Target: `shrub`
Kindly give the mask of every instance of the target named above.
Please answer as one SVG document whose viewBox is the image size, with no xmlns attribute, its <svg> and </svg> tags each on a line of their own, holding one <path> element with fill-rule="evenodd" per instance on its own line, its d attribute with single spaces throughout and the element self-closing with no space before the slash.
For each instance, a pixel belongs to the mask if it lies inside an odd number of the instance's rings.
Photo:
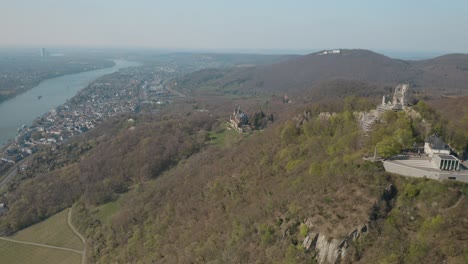
<svg viewBox="0 0 468 264">
<path fill-rule="evenodd" d="M 307 225 L 305 223 L 301 223 L 299 229 L 300 234 L 302 237 L 306 237 L 308 233 L 309 229 Z"/>
<path fill-rule="evenodd" d="M 410 198 L 414 198 L 414 197 L 418 196 L 418 195 L 420 191 L 415 185 L 411 184 L 406 184 L 405 187 L 404 191 L 406 196 Z"/>
<path fill-rule="evenodd" d="M 260 235 L 261 243 L 264 245 L 272 245 L 275 240 L 275 235 L 274 237 L 275 231 L 273 227 L 266 224 L 260 224 L 258 230 Z"/>
</svg>

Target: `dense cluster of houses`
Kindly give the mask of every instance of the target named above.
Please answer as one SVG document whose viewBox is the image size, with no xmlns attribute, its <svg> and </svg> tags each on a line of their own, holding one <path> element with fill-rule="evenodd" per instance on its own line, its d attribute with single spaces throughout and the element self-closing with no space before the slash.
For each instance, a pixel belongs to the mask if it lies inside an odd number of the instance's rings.
<svg viewBox="0 0 468 264">
<path fill-rule="evenodd" d="M 2 165 L 10 166 L 30 155 L 37 151 L 37 149 L 44 145 L 55 145 L 73 136 L 81 134 L 91 129 L 108 118 L 119 113 L 125 113 L 139 111 L 142 104 L 149 104 L 157 106 L 162 106 L 171 102 L 170 98 L 173 96 L 162 84 L 162 79 L 156 74 L 151 76 L 155 79 L 142 80 L 148 76 L 140 76 L 136 73 L 120 73 L 101 81 L 95 82 L 82 91 L 76 96 L 62 105 L 48 112 L 41 117 L 36 119 L 30 127 L 23 125 L 19 130 L 18 135 L 13 143 L 9 145 L 0 158 L 0 173 L 2 170 Z"/>
</svg>

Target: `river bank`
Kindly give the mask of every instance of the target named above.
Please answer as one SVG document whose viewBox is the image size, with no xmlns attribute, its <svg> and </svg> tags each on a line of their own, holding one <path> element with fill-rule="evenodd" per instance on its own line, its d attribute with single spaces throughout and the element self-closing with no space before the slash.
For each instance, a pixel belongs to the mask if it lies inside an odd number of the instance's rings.
<svg viewBox="0 0 468 264">
<path fill-rule="evenodd" d="M 114 67 L 116 63 L 112 60 L 100 58 L 66 57 L 50 57 L 22 56 L 18 55 L 16 56 L 0 56 L 0 103 L 1 103 L 21 94 L 37 86 L 42 81 L 67 75 Z"/>
<path fill-rule="evenodd" d="M 104 75 L 112 73 L 126 67 L 138 66 L 139 63 L 121 60 L 114 60 L 115 65 L 110 68 L 106 68 L 97 70 L 66 75 L 60 77 L 49 79 L 43 81 L 33 88 L 15 97 L 1 103 L 0 104 L 0 146 L 4 146 L 16 136 L 18 132 L 17 129 L 24 125 L 27 126 L 31 125 L 34 119 L 61 105 L 74 96 L 81 90 L 88 86 L 91 82 Z"/>
</svg>

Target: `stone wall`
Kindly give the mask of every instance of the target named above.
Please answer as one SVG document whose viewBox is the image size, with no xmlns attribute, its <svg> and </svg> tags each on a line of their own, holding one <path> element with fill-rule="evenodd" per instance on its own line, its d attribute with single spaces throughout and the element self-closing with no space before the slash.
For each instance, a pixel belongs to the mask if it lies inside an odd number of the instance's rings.
<svg viewBox="0 0 468 264">
<path fill-rule="evenodd" d="M 463 182 L 468 183 L 468 172 L 462 171 L 463 172 L 459 172 L 443 173 L 443 172 L 439 174 L 439 179 L 442 180 L 454 180 Z"/>
</svg>

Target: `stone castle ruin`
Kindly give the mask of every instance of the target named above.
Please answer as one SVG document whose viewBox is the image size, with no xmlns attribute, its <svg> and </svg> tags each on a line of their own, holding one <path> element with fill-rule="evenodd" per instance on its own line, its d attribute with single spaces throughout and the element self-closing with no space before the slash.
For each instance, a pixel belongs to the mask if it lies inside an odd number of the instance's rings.
<svg viewBox="0 0 468 264">
<path fill-rule="evenodd" d="M 387 110 L 405 110 L 408 105 L 408 101 L 409 85 L 407 84 L 399 84 L 395 89 L 394 96 L 393 94 L 393 98 L 390 102 L 387 97 L 388 96 L 383 96 L 382 100 L 382 104 L 378 107 L 380 107 Z"/>
<path fill-rule="evenodd" d="M 371 130 L 372 125 L 378 120 L 379 120 L 382 114 L 387 111 L 399 111 L 407 109 L 409 100 L 408 96 L 409 92 L 409 84 L 400 84 L 396 86 L 394 94 L 391 101 L 387 96 L 383 96 L 381 104 L 376 107 L 377 108 L 368 112 L 359 112 L 359 124 L 363 133 L 364 137 L 368 137 Z"/>
</svg>

